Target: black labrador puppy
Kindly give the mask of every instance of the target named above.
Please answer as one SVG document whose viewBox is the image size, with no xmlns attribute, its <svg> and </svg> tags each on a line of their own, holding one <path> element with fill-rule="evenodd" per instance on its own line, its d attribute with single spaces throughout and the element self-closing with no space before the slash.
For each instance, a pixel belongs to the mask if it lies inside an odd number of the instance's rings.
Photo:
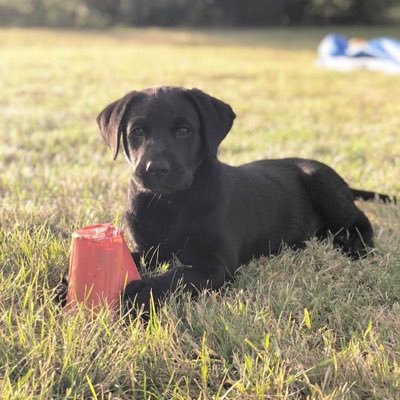
<svg viewBox="0 0 400 400">
<path fill-rule="evenodd" d="M 129 93 L 106 107 L 97 118 L 102 137 L 111 149 L 115 159 L 121 147 L 132 169 L 132 178 L 130 183 L 126 219 L 135 247 L 136 257 L 154 250 L 158 251 L 158 261 L 170 261 L 178 258 L 181 264 L 162 274 L 130 283 L 125 290 L 124 299 L 127 306 L 142 305 L 147 312 L 152 294 L 156 304 L 169 292 L 174 291 L 180 282 L 193 293 L 205 288 L 217 288 L 232 277 L 239 266 L 248 262 L 254 257 L 278 253 L 283 245 L 300 249 L 312 237 L 325 238 L 332 233 L 334 243 L 352 258 L 363 257 L 373 246 L 373 232 L 370 222 L 354 202 L 357 197 L 366 200 L 374 198 L 375 193 L 352 189 L 333 169 L 317 161 L 295 158 L 258 161 L 236 167 L 221 163 L 217 158 L 217 148 L 232 127 L 235 115 L 229 105 L 197 89 L 186 89 L 178 87 L 159 87 Z M 391 201 L 387 195 L 378 195 L 384 201 Z"/>
</svg>

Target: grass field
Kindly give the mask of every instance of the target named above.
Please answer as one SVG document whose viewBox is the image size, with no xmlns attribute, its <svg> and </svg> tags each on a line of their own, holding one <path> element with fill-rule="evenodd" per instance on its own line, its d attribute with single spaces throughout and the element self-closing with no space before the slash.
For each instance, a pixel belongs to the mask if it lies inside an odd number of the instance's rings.
<svg viewBox="0 0 400 400">
<path fill-rule="evenodd" d="M 165 84 L 198 87 L 231 104 L 238 117 L 232 131 L 220 149 L 220 159 L 233 165 L 260 158 L 295 156 L 315 158 L 333 166 L 352 186 L 400 195 L 400 78 L 365 72 L 343 74 L 317 69 L 314 64 L 316 46 L 326 31 L 322 29 L 202 32 L 150 30 L 128 30 L 78 32 L 0 29 L 0 110 L 0 399 L 400 399 L 400 207 L 371 203 L 361 205 L 375 226 L 377 255 L 361 261 L 351 262 L 326 243 L 310 242 L 304 252 L 285 251 L 275 258 L 256 260 L 241 270 L 235 283 L 217 293 L 202 294 L 195 302 L 172 297 L 146 328 L 137 320 L 128 325 L 106 311 L 92 319 L 83 311 L 72 314 L 62 313 L 52 302 L 53 289 L 68 266 L 71 231 L 88 224 L 112 221 L 120 225 L 130 172 L 122 156 L 116 163 L 98 134 L 95 117 L 106 104 L 132 89 Z M 399 37 L 396 29 L 344 29 L 345 34 L 373 37 L 385 34 Z"/>
</svg>

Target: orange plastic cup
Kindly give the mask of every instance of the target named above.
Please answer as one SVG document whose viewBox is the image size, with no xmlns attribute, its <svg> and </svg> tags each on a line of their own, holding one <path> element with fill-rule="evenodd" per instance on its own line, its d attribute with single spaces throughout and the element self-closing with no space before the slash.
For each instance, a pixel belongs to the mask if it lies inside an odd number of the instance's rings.
<svg viewBox="0 0 400 400">
<path fill-rule="evenodd" d="M 67 303 L 67 308 L 73 308 L 76 303 L 83 303 L 92 308 L 103 305 L 118 306 L 120 293 L 130 281 L 141 279 L 123 236 L 123 232 L 111 224 L 99 224 L 82 228 L 72 234 L 72 249 L 70 258 Z"/>
</svg>

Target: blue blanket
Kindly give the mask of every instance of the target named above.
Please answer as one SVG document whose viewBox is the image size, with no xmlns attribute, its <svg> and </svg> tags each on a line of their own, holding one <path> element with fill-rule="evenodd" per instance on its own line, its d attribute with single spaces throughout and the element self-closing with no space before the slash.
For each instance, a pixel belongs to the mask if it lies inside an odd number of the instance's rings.
<svg viewBox="0 0 400 400">
<path fill-rule="evenodd" d="M 328 34 L 321 42 L 318 49 L 318 56 L 317 64 L 324 67 L 341 71 L 349 71 L 357 69 L 364 69 L 384 72 L 394 74 L 400 74 L 400 41 L 392 38 L 375 38 L 370 40 L 358 39 L 348 39 L 342 35 L 334 34 Z"/>
</svg>

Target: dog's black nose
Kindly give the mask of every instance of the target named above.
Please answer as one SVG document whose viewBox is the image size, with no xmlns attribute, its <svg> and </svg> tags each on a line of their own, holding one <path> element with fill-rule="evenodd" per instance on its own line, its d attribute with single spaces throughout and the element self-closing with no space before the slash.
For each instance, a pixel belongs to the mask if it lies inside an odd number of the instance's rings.
<svg viewBox="0 0 400 400">
<path fill-rule="evenodd" d="M 155 161 L 151 161 L 147 162 L 146 167 L 146 172 L 152 175 L 160 177 L 163 176 L 167 175 L 170 171 L 171 169 L 169 163 L 165 160 L 157 160 Z"/>
</svg>

